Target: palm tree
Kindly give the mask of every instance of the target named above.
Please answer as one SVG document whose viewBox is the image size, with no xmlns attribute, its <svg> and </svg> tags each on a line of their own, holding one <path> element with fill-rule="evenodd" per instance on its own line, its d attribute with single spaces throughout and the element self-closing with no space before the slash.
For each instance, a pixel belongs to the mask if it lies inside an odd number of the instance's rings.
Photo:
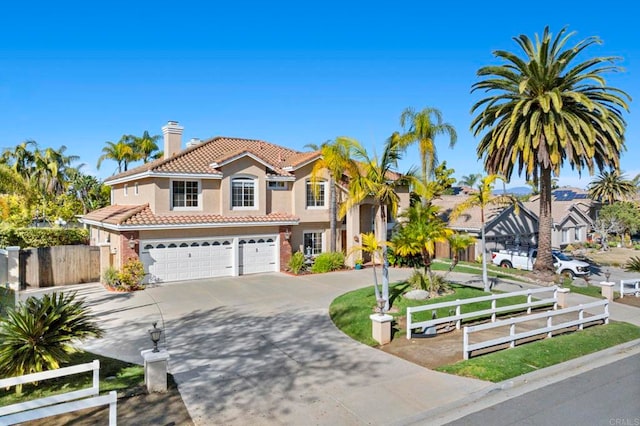
<svg viewBox="0 0 640 426">
<path fill-rule="evenodd" d="M 135 160 L 135 155 L 132 142 L 134 136 L 128 135 L 123 135 L 119 141 L 116 144 L 107 140 L 106 145 L 102 150 L 103 154 L 98 159 L 97 166 L 98 170 L 105 159 L 116 161 L 118 166 L 117 170 L 119 174 L 120 172 L 127 171 L 128 163 Z"/>
<path fill-rule="evenodd" d="M 18 376 L 58 368 L 61 363 L 68 362 L 70 354 L 78 351 L 72 346 L 76 342 L 91 337 L 101 337 L 103 333 L 101 329 L 92 318 L 88 309 L 83 301 L 75 299 L 75 294 L 52 293 L 39 298 L 31 297 L 25 302 L 10 310 L 6 318 L 0 319 L 0 377 Z M 17 387 L 16 392 L 20 394 L 21 388 Z"/>
<path fill-rule="evenodd" d="M 143 135 L 140 137 L 134 137 L 133 142 L 138 159 L 142 159 L 143 162 L 146 163 L 152 160 L 160 158 L 162 155 L 157 144 L 158 140 L 162 137 L 158 135 L 151 136 L 148 131 L 144 131 Z"/>
<path fill-rule="evenodd" d="M 519 211 L 517 201 L 513 196 L 507 194 L 497 195 L 493 195 L 493 190 L 496 179 L 503 180 L 502 176 L 493 174 L 482 178 L 476 192 L 471 193 L 466 200 L 454 207 L 450 215 L 450 221 L 453 222 L 465 211 L 473 207 L 480 207 L 481 217 L 482 274 L 482 278 L 485 291 L 490 291 L 490 287 L 487 274 L 485 226 L 485 209 L 490 205 L 501 205 L 510 204 L 514 205 L 516 213 Z"/>
<path fill-rule="evenodd" d="M 478 173 L 473 173 L 466 176 L 462 176 L 462 178 L 458 181 L 458 185 L 470 187 L 474 187 L 478 181 L 482 178 L 482 174 Z"/>
<path fill-rule="evenodd" d="M 443 123 L 441 112 L 437 109 L 428 107 L 418 112 L 411 108 L 408 108 L 403 111 L 400 118 L 400 125 L 405 128 L 405 132 L 401 137 L 401 146 L 404 148 L 414 143 L 418 143 L 421 162 L 422 179 L 426 183 L 433 176 L 433 169 L 438 163 L 435 140 L 436 136 L 443 134 L 448 134 L 450 142 L 448 146 L 453 147 L 457 140 L 457 134 L 453 126 L 448 123 Z"/>
<path fill-rule="evenodd" d="M 459 253 L 475 243 L 476 239 L 472 235 L 466 234 L 454 233 L 448 238 L 450 249 L 453 255 L 452 263 L 448 271 L 452 271 L 459 262 Z"/>
<path fill-rule="evenodd" d="M 399 204 L 399 197 L 396 191 L 397 187 L 413 181 L 411 171 L 401 179 L 394 178 L 398 162 L 401 157 L 401 146 L 399 142 L 400 135 L 396 132 L 386 141 L 381 158 L 376 156 L 371 158 L 366 151 L 357 141 L 353 140 L 351 156 L 360 161 L 358 173 L 350 177 L 347 199 L 340 207 L 339 217 L 343 217 L 349 209 L 359 204 L 370 196 L 377 205 L 376 237 L 384 243 L 387 239 L 387 220 L 390 212 L 392 217 L 396 217 Z M 382 252 L 383 270 L 383 292 L 382 296 L 385 300 L 385 310 L 389 309 L 389 294 L 388 271 L 387 246 L 383 244 Z"/>
<path fill-rule="evenodd" d="M 400 226 L 392 241 L 392 244 L 397 254 L 401 256 L 411 256 L 420 255 L 424 266 L 424 276 L 428 277 L 429 282 L 433 284 L 433 278 L 431 272 L 431 266 L 434 255 L 435 255 L 436 243 L 447 241 L 454 232 L 447 228 L 445 222 L 438 217 L 438 207 L 430 204 L 415 203 L 401 215 L 405 219 L 400 222 Z M 432 290 L 434 286 L 430 286 Z"/>
<path fill-rule="evenodd" d="M 352 139 L 344 137 L 339 137 L 332 141 L 325 142 L 319 146 L 309 145 L 308 146 L 320 151 L 322 156 L 315 164 L 312 170 L 311 180 L 314 188 L 323 170 L 327 170 L 329 174 L 329 204 L 330 226 L 330 252 L 336 252 L 337 228 L 337 185 L 344 181 L 343 176 L 352 176 L 358 174 L 358 167 L 356 162 L 350 158 L 350 153 L 357 142 Z"/>
<path fill-rule="evenodd" d="M 356 252 L 364 252 L 371 255 L 372 266 L 374 279 L 374 292 L 376 300 L 379 306 L 382 306 L 382 301 L 384 300 L 385 304 L 388 303 L 388 296 L 387 299 L 383 299 L 381 295 L 384 294 L 384 285 L 381 290 L 379 287 L 376 270 L 376 259 L 379 258 L 384 249 L 388 244 L 387 242 L 378 240 L 373 232 L 360 234 L 360 245 L 356 245 L 351 248 L 349 254 Z"/>
<path fill-rule="evenodd" d="M 630 98 L 625 92 L 606 85 L 602 74 L 619 69 L 613 63 L 619 58 L 611 57 L 598 57 L 573 65 L 578 56 L 583 57 L 585 48 L 601 42 L 597 37 L 591 37 L 579 42 L 572 48 L 563 50 L 572 33 L 565 35 L 565 28 L 553 39 L 547 26 L 540 40 L 536 34 L 535 45 L 527 36 L 521 35 L 514 39 L 524 53 L 523 58 L 506 51 L 495 51 L 494 55 L 504 61 L 504 65 L 486 66 L 477 71 L 482 80 L 472 85 L 472 91 L 482 90 L 494 93 L 475 103 L 471 113 L 477 113 L 470 126 L 476 137 L 484 133 L 477 149 L 478 157 L 483 158 L 486 171 L 491 174 L 500 173 L 509 180 L 516 167 L 520 175 L 524 171 L 527 180 L 539 180 L 540 189 L 539 239 L 538 256 L 534 269 L 539 272 L 553 274 L 553 260 L 551 250 L 552 217 L 551 212 L 551 175 L 559 176 L 562 166 L 567 162 L 580 172 L 584 167 L 593 175 L 595 165 L 601 170 L 604 166 L 619 168 L 619 158 L 624 146 L 624 135 L 626 124 L 622 116 L 622 110 L 629 110 L 625 100 Z"/>
<path fill-rule="evenodd" d="M 600 200 L 608 204 L 612 204 L 617 201 L 621 201 L 633 198 L 637 193 L 637 187 L 632 181 L 627 179 L 625 175 L 616 170 L 601 172 L 597 178 L 592 181 L 589 185 L 588 191 L 591 198 L 595 200 Z"/>
</svg>

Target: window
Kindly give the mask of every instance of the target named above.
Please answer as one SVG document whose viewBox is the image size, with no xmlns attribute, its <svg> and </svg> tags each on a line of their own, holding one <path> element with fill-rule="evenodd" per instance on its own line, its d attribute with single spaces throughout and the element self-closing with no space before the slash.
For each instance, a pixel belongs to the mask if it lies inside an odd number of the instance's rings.
<svg viewBox="0 0 640 426">
<path fill-rule="evenodd" d="M 582 233 L 582 228 L 578 227 L 576 227 L 574 231 L 574 241 L 581 241 L 582 239 L 581 235 Z"/>
<path fill-rule="evenodd" d="M 282 181 L 268 181 L 268 189 L 273 190 L 286 190 L 287 188 L 286 182 Z"/>
<path fill-rule="evenodd" d="M 255 181 L 251 178 L 236 178 L 232 180 L 232 207 L 256 207 L 255 196 Z"/>
<path fill-rule="evenodd" d="M 315 232 L 304 232 L 303 237 L 304 253 L 306 254 L 317 255 L 322 253 L 323 245 L 323 232 L 313 231 Z"/>
<path fill-rule="evenodd" d="M 568 235 L 569 233 L 567 229 L 562 229 L 561 236 L 561 242 L 564 243 L 568 242 Z"/>
<path fill-rule="evenodd" d="M 311 180 L 307 180 L 306 185 L 306 206 L 309 208 L 321 208 L 325 207 L 325 190 L 326 182 L 319 181 L 314 184 Z"/>
<path fill-rule="evenodd" d="M 172 181 L 172 208 L 193 208 L 198 207 L 199 186 L 197 181 Z"/>
<path fill-rule="evenodd" d="M 123 190 L 124 194 L 124 196 L 128 196 L 128 184 L 124 184 Z"/>
<path fill-rule="evenodd" d="M 139 186 L 137 182 L 136 182 L 134 186 L 134 194 L 137 195 L 139 194 Z"/>
</svg>

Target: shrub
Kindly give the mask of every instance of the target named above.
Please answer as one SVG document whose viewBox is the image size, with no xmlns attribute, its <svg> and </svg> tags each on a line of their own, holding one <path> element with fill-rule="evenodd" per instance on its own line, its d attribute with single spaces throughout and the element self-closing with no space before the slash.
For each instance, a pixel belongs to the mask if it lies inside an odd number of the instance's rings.
<svg viewBox="0 0 640 426">
<path fill-rule="evenodd" d="M 395 253 L 394 247 L 389 247 L 387 251 L 387 258 L 391 266 L 402 267 L 411 267 L 415 268 L 423 266 L 422 257 L 419 255 L 413 255 L 403 256 Z"/>
<path fill-rule="evenodd" d="M 296 251 L 292 256 L 287 266 L 290 271 L 296 275 L 302 272 L 306 269 L 305 259 L 304 254 L 300 251 Z"/>
<path fill-rule="evenodd" d="M 314 263 L 311 268 L 312 273 L 323 273 L 336 270 L 342 269 L 344 266 L 344 254 L 341 252 L 326 252 L 318 255 L 315 259 Z"/>
<path fill-rule="evenodd" d="M 69 360 L 69 355 L 77 351 L 72 344 L 76 341 L 92 337 L 101 337 L 103 332 L 92 318 L 88 309 L 82 300 L 75 300 L 76 293 L 67 294 L 54 292 L 39 298 L 31 297 L 14 309 L 10 309 L 7 318 L 0 319 L 0 377 L 18 376 L 56 368 Z M 17 386 L 16 393 L 21 393 L 21 387 Z"/>
<path fill-rule="evenodd" d="M 120 285 L 119 280 L 119 274 L 118 270 L 114 267 L 112 266 L 108 266 L 103 273 L 103 282 L 107 285 L 114 288 L 119 286 Z"/>
<path fill-rule="evenodd" d="M 415 270 L 413 274 L 409 277 L 408 281 L 410 285 L 414 288 L 429 291 L 432 296 L 441 293 L 449 288 L 447 281 L 445 280 L 443 276 L 431 273 L 430 276 L 422 271 L 420 270 Z"/>
<path fill-rule="evenodd" d="M 640 250 L 640 244 L 636 244 L 632 247 L 636 250 Z"/>
<path fill-rule="evenodd" d="M 615 241 L 608 241 L 608 245 L 610 248 L 614 248 L 618 246 L 619 243 Z"/>
<path fill-rule="evenodd" d="M 640 272 L 640 257 L 636 256 L 634 256 L 629 259 L 625 265 L 625 270 L 629 272 Z"/>
<path fill-rule="evenodd" d="M 121 271 L 119 271 L 111 265 L 103 272 L 103 282 L 111 289 L 123 291 L 132 291 L 145 288 L 142 282 L 145 276 L 144 267 L 141 261 L 137 259 L 129 259 L 123 266 Z"/>
<path fill-rule="evenodd" d="M 576 250 L 576 249 L 573 245 L 569 244 L 564 248 L 564 250 L 562 251 L 568 252 L 572 252 Z"/>
<path fill-rule="evenodd" d="M 65 245 L 71 245 L 88 244 L 89 235 L 88 230 L 73 228 L 19 228 L 7 227 L 0 229 L 0 247 L 17 246 L 24 248 L 30 247 L 35 248 Z"/>
</svg>

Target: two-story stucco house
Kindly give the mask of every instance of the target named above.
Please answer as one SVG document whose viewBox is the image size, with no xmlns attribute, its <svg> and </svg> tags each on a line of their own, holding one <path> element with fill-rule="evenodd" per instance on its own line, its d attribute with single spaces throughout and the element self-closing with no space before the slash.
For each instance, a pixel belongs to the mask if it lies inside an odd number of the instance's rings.
<svg viewBox="0 0 640 426">
<path fill-rule="evenodd" d="M 164 157 L 108 178 L 105 183 L 111 186 L 111 205 L 85 215 L 81 221 L 90 227 L 90 244 L 109 246 L 109 264 L 119 268 L 127 259 L 137 257 L 143 262 L 150 281 L 171 281 L 275 271 L 285 268 L 293 252 L 300 250 L 315 255 L 328 250 L 330 235 L 328 174 L 313 183 L 311 177 L 313 166 L 320 158 L 320 152 L 300 152 L 263 141 L 218 136 L 205 141 L 192 140 L 182 150 L 182 126 L 172 121 L 162 128 L 164 139 Z M 364 203 L 350 210 L 338 226 L 337 248 L 348 251 L 359 233 L 373 231 L 376 211 L 372 203 Z M 409 198 L 407 191 L 401 199 L 407 206 Z"/>
</svg>

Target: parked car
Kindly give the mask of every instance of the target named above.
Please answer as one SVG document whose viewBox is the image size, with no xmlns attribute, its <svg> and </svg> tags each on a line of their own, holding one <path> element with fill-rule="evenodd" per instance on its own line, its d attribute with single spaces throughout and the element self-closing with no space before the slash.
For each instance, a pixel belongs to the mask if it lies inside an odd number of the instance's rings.
<svg viewBox="0 0 640 426">
<path fill-rule="evenodd" d="M 506 268 L 513 268 L 525 270 L 532 270 L 537 256 L 537 248 L 533 248 L 526 252 L 515 250 L 502 250 L 492 252 L 492 260 L 493 264 Z M 552 250 L 556 272 L 571 278 L 587 276 L 590 274 L 590 265 L 586 262 L 574 259 L 558 250 Z"/>
</svg>

